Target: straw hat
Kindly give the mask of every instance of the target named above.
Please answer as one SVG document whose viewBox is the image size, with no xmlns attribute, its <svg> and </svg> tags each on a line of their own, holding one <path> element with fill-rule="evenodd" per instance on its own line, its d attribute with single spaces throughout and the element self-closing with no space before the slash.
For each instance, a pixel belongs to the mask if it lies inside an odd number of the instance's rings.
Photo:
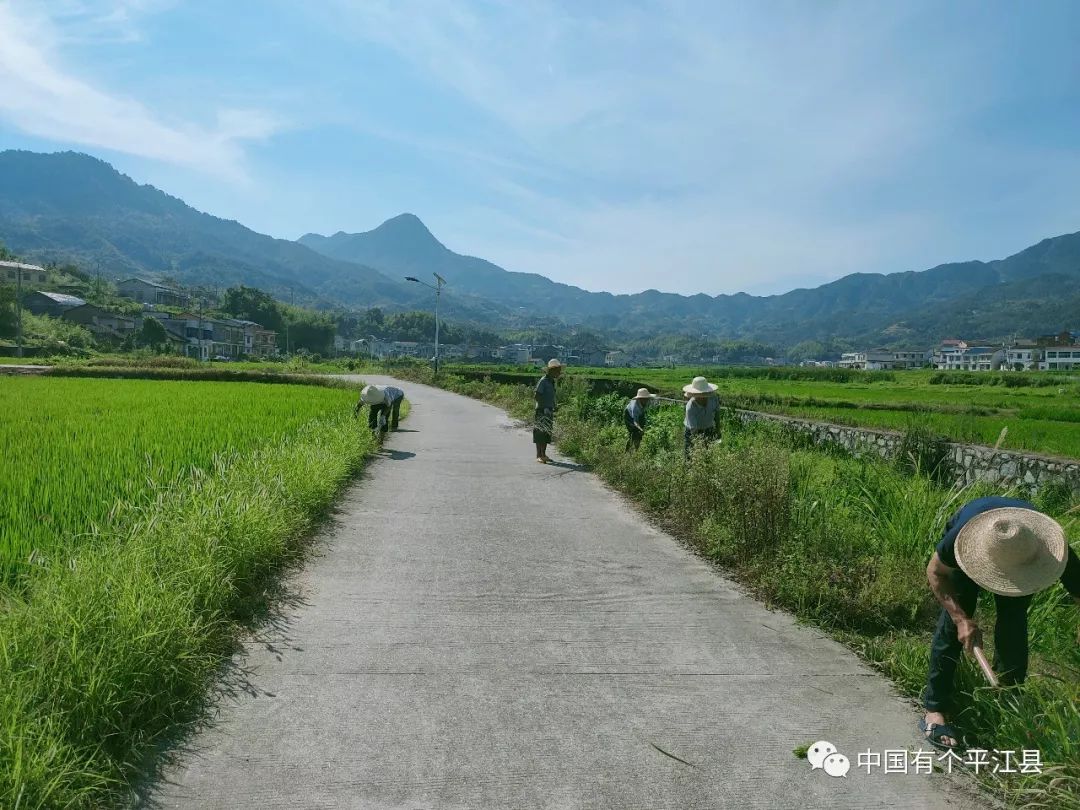
<svg viewBox="0 0 1080 810">
<path fill-rule="evenodd" d="M 969 520 L 958 534 L 955 543 L 955 556 L 960 567 L 977 585 L 993 593 L 1006 596 L 1024 596 L 1048 587 L 1060 578 L 1066 566 L 1069 548 L 1062 527 L 1053 519 L 1033 509 L 1006 507 L 986 511 Z"/>
<path fill-rule="evenodd" d="M 558 368 L 562 368 L 563 364 L 556 358 L 551 358 L 547 363 L 547 368 L 551 369 Z"/>
<path fill-rule="evenodd" d="M 633 398 L 636 399 L 653 399 L 657 396 L 651 392 L 647 388 L 641 387 L 643 388 L 639 388 L 636 394 Z"/>
<path fill-rule="evenodd" d="M 706 378 L 702 376 L 698 376 L 693 379 L 691 383 L 683 387 L 683 391 L 688 394 L 695 395 L 706 395 L 715 392 L 719 386 L 707 382 Z"/>
<path fill-rule="evenodd" d="M 368 385 L 361 391 L 361 402 L 368 404 L 379 404 L 384 402 L 384 395 L 381 389 L 374 385 Z"/>
</svg>

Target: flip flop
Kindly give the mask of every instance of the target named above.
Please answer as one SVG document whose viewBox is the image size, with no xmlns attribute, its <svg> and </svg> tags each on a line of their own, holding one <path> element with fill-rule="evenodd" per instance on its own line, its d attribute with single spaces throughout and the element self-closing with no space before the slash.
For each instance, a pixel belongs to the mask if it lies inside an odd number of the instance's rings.
<svg viewBox="0 0 1080 810">
<path fill-rule="evenodd" d="M 934 747 L 943 751 L 956 751 L 963 750 L 963 746 L 959 742 L 955 745 L 949 745 L 942 741 L 942 737 L 948 737 L 958 741 L 962 739 L 951 725 L 943 724 L 927 723 L 924 717 L 917 723 L 926 740 Z"/>
</svg>

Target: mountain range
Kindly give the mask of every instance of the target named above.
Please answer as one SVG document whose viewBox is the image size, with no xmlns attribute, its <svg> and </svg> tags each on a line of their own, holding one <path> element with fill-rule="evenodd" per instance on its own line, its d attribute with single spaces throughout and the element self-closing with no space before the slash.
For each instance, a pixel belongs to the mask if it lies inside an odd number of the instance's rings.
<svg viewBox="0 0 1080 810">
<path fill-rule="evenodd" d="M 368 233 L 307 234 L 295 243 L 259 234 L 240 224 L 203 213 L 151 186 L 140 185 L 97 158 L 72 152 L 52 154 L 0 151 L 0 240 L 25 259 L 76 262 L 85 269 L 113 276 L 140 275 L 169 276 L 184 284 L 249 285 L 320 307 L 408 309 L 430 307 L 431 292 L 402 280 L 407 274 L 427 279 L 435 271 L 449 282 L 443 296 L 444 314 L 492 326 L 521 324 L 522 317 L 587 323 L 593 329 L 629 334 L 706 332 L 716 338 L 752 338 L 783 347 L 809 339 L 878 345 L 922 344 L 948 336 L 994 338 L 1075 328 L 1080 305 L 1080 233 L 1052 237 L 1003 260 L 946 264 L 925 271 L 888 274 L 856 273 L 815 288 L 762 297 L 743 294 L 686 296 L 650 290 L 631 295 L 591 292 L 535 274 L 511 272 L 481 258 L 460 255 L 448 249 L 413 214 L 399 214 Z"/>
</svg>

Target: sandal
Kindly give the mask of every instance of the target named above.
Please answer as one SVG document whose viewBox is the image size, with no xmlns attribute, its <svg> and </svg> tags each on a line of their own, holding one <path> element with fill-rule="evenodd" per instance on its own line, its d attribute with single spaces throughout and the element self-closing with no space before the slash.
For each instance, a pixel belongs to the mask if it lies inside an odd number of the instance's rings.
<svg viewBox="0 0 1080 810">
<path fill-rule="evenodd" d="M 927 723 L 925 718 L 920 718 L 918 725 L 927 741 L 934 747 L 943 751 L 952 751 L 963 750 L 960 741 L 960 736 L 950 724 L 943 724 Z M 954 746 L 943 742 L 942 737 L 947 737 L 958 741 Z"/>
</svg>

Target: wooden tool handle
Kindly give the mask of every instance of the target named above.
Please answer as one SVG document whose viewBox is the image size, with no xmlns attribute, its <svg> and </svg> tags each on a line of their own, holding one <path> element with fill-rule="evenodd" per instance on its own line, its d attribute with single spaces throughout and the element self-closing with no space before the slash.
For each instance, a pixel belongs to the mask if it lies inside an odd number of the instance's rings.
<svg viewBox="0 0 1080 810">
<path fill-rule="evenodd" d="M 991 686 L 995 687 L 999 686 L 997 678 L 985 656 L 981 646 L 973 646 L 973 654 L 984 675 Z"/>
</svg>

